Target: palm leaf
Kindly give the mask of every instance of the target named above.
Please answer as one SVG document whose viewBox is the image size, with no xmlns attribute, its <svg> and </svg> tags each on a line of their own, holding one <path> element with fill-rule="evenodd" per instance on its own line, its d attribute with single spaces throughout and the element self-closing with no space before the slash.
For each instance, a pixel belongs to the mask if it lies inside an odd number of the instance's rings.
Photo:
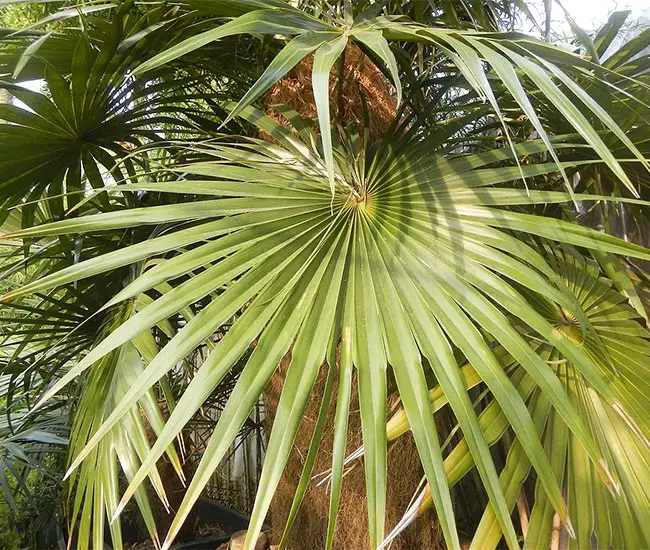
<svg viewBox="0 0 650 550">
<path fill-rule="evenodd" d="M 327 357 L 331 335 L 351 334 L 351 359 L 358 372 L 372 538 L 378 545 L 383 536 L 386 436 L 385 419 L 387 369 L 394 373 L 429 481 L 436 481 L 432 494 L 450 547 L 458 546 L 449 491 L 442 475 L 443 461 L 425 391 L 422 352 L 439 378 L 450 377 L 442 389 L 462 421 L 468 449 L 495 506 L 499 529 L 509 530 L 510 544 L 516 544 L 508 513 L 510 489 L 499 484 L 482 435 L 481 421 L 464 395 L 465 385 L 451 356 L 440 356 L 443 346 L 459 347 L 472 364 L 502 410 L 504 427 L 511 425 L 521 446 L 519 461 L 531 461 L 546 497 L 568 526 L 568 512 L 553 465 L 543 450 L 538 418 L 505 372 L 481 326 L 518 360 L 586 452 L 596 475 L 607 479 L 612 464 L 600 454 L 595 435 L 578 411 L 579 405 L 534 348 L 519 334 L 522 321 L 543 341 L 564 353 L 610 407 L 617 395 L 605 368 L 539 313 L 538 296 L 581 319 L 567 286 L 540 275 L 557 269 L 531 247 L 523 258 L 515 255 L 508 229 L 644 259 L 650 256 L 644 248 L 556 219 L 506 210 L 522 196 L 505 186 L 519 173 L 517 167 L 493 165 L 494 157 L 480 155 L 447 159 L 429 154 L 428 143 L 402 148 L 398 137 L 365 150 L 359 179 L 331 194 L 328 177 L 316 156 L 297 155 L 290 149 L 255 141 L 240 146 L 223 143 L 202 148 L 216 160 L 184 168 L 185 174 L 198 173 L 201 180 L 163 186 L 167 192 L 200 190 L 219 198 L 122 212 L 122 222 L 191 220 L 215 232 L 208 243 L 178 254 L 169 261 L 176 279 L 198 269 L 197 274 L 147 304 L 113 331 L 45 396 L 47 400 L 77 376 L 178 311 L 218 293 L 150 362 L 73 460 L 70 473 L 93 458 L 115 428 L 163 375 L 246 305 L 225 336 L 212 350 L 158 434 L 158 439 L 142 461 L 115 513 L 119 513 L 187 422 L 243 353 L 257 341 L 225 408 L 163 546 L 167 548 L 258 399 L 282 357 L 291 353 L 292 361 L 277 417 L 282 427 L 273 430 L 247 545 L 252 546 L 278 481 L 318 368 Z M 53 236 L 82 230 L 94 234 L 120 225 L 111 212 L 66 220 L 18 232 L 12 238 Z M 67 269 L 65 277 L 52 276 L 32 284 L 45 288 L 100 272 L 99 257 Z M 112 255 L 106 266 L 169 251 L 168 237 L 157 237 L 135 255 L 128 247 Z M 147 292 L 171 275 L 149 276 L 146 270 L 136 292 Z M 342 146 L 337 151 L 349 166 L 361 161 Z M 204 241 L 206 234 L 184 230 L 188 243 Z M 294 150 L 311 147 L 288 134 L 287 145 Z M 555 173 L 554 163 L 534 166 L 538 174 Z M 625 399 L 619 405 L 633 417 L 635 402 Z M 8 301 L 30 292 L 29 285 L 4 297 Z M 348 330 L 336 312 L 349 310 Z M 231 233 L 219 236 L 218 223 L 227 223 Z M 261 127 L 275 124 L 255 113 Z M 555 200 L 571 201 L 571 195 L 560 193 Z M 576 321 L 586 334 L 591 328 Z M 260 202 L 260 193 L 273 195 Z M 255 218 L 254 232 L 246 229 Z"/>
<path fill-rule="evenodd" d="M 595 536 L 599 546 L 612 543 L 612 525 L 620 538 L 616 541 L 624 546 L 640 544 L 637 533 L 647 541 L 647 537 L 641 524 L 647 500 L 645 485 L 630 479 L 632 464 L 637 463 L 636 475 L 644 475 L 646 468 L 641 465 L 647 452 L 648 427 L 643 415 L 631 417 L 621 411 L 643 410 L 648 404 L 637 370 L 650 350 L 648 345 L 650 334 L 638 321 L 638 315 L 609 281 L 601 276 L 596 265 L 571 248 L 552 251 L 548 248 L 549 262 L 562 277 L 565 285 L 576 295 L 595 330 L 594 336 L 583 332 L 575 320 L 547 302 L 546 316 L 573 340 L 583 345 L 593 364 L 604 371 L 609 370 L 609 360 L 617 373 L 613 388 L 617 400 L 607 403 L 590 387 L 572 363 L 546 343 L 536 350 L 555 368 L 579 414 L 584 420 L 616 479 L 620 480 L 623 489 L 621 493 L 610 492 L 598 478 L 597 465 L 590 461 L 583 447 L 554 410 L 550 410 L 544 393 L 534 390 L 527 404 L 532 416 L 539 419 L 538 432 L 553 466 L 557 478 L 565 483 L 569 512 L 576 537 L 570 544 L 580 548 Z M 529 476 L 530 463 L 522 453 L 521 441 L 516 440 L 510 447 L 506 464 L 500 476 L 504 493 L 510 509 L 514 507 L 521 487 Z M 525 547 L 536 548 L 548 545 L 553 521 L 553 506 L 544 494 L 543 485 L 538 481 Z M 478 548 L 496 548 L 502 536 L 502 529 L 496 521 L 494 508 L 491 504 L 486 509 L 471 546 Z M 391 440 L 400 436 L 406 428 L 403 412 L 398 412 L 388 427 Z M 450 483 L 456 482 L 471 469 L 470 463 L 466 463 L 460 474 L 447 473 Z M 420 500 L 420 513 L 433 503 L 426 488 Z M 451 453 L 448 460 L 460 452 L 469 457 L 466 444 L 463 440 Z M 627 353 L 623 353 L 616 334 L 626 334 Z M 479 415 L 480 420 L 497 404 L 495 400 Z M 502 428 L 497 437 L 489 438 L 493 445 L 506 432 Z M 622 438 L 611 437 L 617 428 Z M 439 390 L 434 390 L 430 398 L 436 399 Z"/>
</svg>

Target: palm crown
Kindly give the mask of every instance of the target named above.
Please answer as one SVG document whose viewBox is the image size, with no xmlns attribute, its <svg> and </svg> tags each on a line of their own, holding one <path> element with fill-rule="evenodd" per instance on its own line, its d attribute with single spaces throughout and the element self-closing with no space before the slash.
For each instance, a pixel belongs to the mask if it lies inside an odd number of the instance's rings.
<svg viewBox="0 0 650 550">
<path fill-rule="evenodd" d="M 547 547 L 555 513 L 573 538 L 571 544 L 636 547 L 650 544 L 650 532 L 642 519 L 648 511 L 648 338 L 643 293 L 637 291 L 649 250 L 612 230 L 611 213 L 642 225 L 647 167 L 647 117 L 646 33 L 606 56 L 621 21 L 592 39 L 584 34 L 585 55 L 502 29 L 510 13 L 509 2 L 334 3 L 185 0 L 171 9 L 127 3 L 106 13 L 87 5 L 60 17 L 80 17 L 84 26 L 6 40 L 0 65 L 9 79 L 42 71 L 48 92 L 24 92 L 12 83 L 3 84 L 31 109 L 2 105 L 0 134 L 9 144 L 0 154 L 3 219 L 18 206 L 21 229 L 6 233 L 8 275 L 29 264 L 29 281 L 7 291 L 1 299 L 11 310 L 6 326 L 34 323 L 17 340 L 8 334 L 8 369 L 24 369 L 43 390 L 37 408 L 66 392 L 75 397 L 67 476 L 80 547 L 101 544 L 107 518 L 115 547 L 121 546 L 119 515 L 133 496 L 157 545 L 160 541 L 144 480 L 166 502 L 165 486 L 157 468 L 163 456 L 184 480 L 179 434 L 234 368 L 239 374 L 162 545 L 168 548 L 285 357 L 289 360 L 266 451 L 246 546 L 252 548 L 269 510 L 319 372 L 328 372 L 322 411 L 336 388 L 327 549 L 333 546 L 344 469 L 363 454 L 371 547 L 386 545 L 428 507 L 434 506 L 447 547 L 459 548 L 452 492 L 473 467 L 489 500 L 471 544 L 476 547 L 520 546 L 510 512 L 526 489 L 535 499 L 524 541 L 527 548 Z M 360 102 L 361 127 L 349 123 L 336 105 L 345 91 L 346 59 L 353 47 L 384 73 L 384 97 L 398 105 L 395 117 L 376 135 L 367 132 L 373 105 Z M 412 434 L 427 482 L 398 525 L 386 533 L 387 447 L 409 430 Z M 271 116 L 263 94 L 309 59 L 316 123 L 285 106 Z M 311 477 L 325 424 L 318 420 L 285 533 L 284 544 Z M 364 448 L 345 458 L 352 389 L 357 388 Z M 202 363 L 180 393 L 171 390 L 168 377 L 196 350 L 204 350 Z M 72 60 L 47 59 L 49 40 L 73 46 Z M 436 417 L 447 414 L 458 426 L 445 443 Z M 235 43 L 244 58 L 262 63 L 246 71 L 231 56 Z M 604 231 L 589 227 L 587 211 L 600 210 Z M 498 443 L 508 455 L 502 469 L 490 450 Z M 399 395 L 400 409 L 388 415 L 389 396 Z"/>
</svg>

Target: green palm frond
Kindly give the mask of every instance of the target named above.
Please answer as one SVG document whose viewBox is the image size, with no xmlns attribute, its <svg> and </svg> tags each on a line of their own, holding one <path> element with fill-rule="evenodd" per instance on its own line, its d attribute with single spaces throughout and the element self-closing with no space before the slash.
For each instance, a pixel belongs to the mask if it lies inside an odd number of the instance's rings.
<svg viewBox="0 0 650 550">
<path fill-rule="evenodd" d="M 161 430 L 164 421 L 156 391 L 150 388 L 120 420 L 93 450 L 76 473 L 67 479 L 69 495 L 73 496 L 71 508 L 71 525 L 73 530 L 78 524 L 78 548 L 94 547 L 103 547 L 106 517 L 113 517 L 119 501 L 121 472 L 129 482 L 150 452 L 150 430 L 155 434 Z M 102 358 L 80 385 L 80 398 L 75 412 L 69 449 L 71 459 L 79 453 L 125 395 L 144 370 L 143 356 L 157 347 L 150 332 L 146 332 Z M 133 494 L 147 530 L 158 547 L 159 541 L 154 516 L 146 489 L 143 485 Z M 165 506 L 169 507 L 162 479 L 155 467 L 149 474 L 149 479 L 154 490 Z M 112 522 L 109 526 L 113 548 L 122 549 L 121 522 Z M 180 461 L 172 445 L 167 451 L 168 460 L 179 476 L 183 478 Z M 113 322 L 120 323 L 119 313 Z M 128 314 L 128 306 L 120 315 Z"/>
<path fill-rule="evenodd" d="M 649 426 L 644 413 L 648 408 L 647 363 L 650 352 L 650 333 L 639 321 L 639 315 L 609 280 L 601 276 L 598 265 L 571 248 L 553 249 L 546 247 L 544 254 L 565 285 L 578 299 L 594 332 L 584 332 L 577 320 L 556 304 L 538 297 L 534 299 L 549 322 L 581 348 L 595 366 L 610 376 L 615 399 L 608 402 L 586 382 L 579 369 L 558 350 L 539 340 L 534 344 L 537 352 L 555 372 L 565 387 L 573 405 L 591 433 L 620 488 L 615 490 L 600 482 L 597 466 L 587 458 L 583 448 L 550 404 L 544 393 L 522 369 L 520 364 L 501 347 L 496 350 L 527 405 L 556 476 L 562 485 L 575 535 L 569 543 L 570 547 L 585 548 L 595 536 L 599 547 L 642 547 L 648 544 L 648 535 L 644 520 L 649 508 L 647 485 L 642 479 L 648 470 L 642 464 L 647 463 Z M 513 509 L 531 472 L 531 464 L 519 439 L 507 445 L 506 433 L 509 423 L 496 400 L 491 400 L 479 415 L 479 422 L 491 446 L 502 440 L 508 449 L 508 458 L 499 478 L 509 509 Z M 525 548 L 544 548 L 549 546 L 553 522 L 554 510 L 538 479 Z M 445 471 L 450 485 L 458 483 L 474 466 L 466 437 L 452 449 L 445 460 Z M 489 504 L 473 537 L 472 548 L 496 548 L 503 534 L 494 510 Z M 428 488 L 421 493 L 392 537 L 433 503 Z M 409 428 L 404 410 L 399 410 L 388 424 L 388 438 L 393 441 Z M 431 401 L 437 411 L 447 403 L 439 386 L 430 391 Z M 470 365 L 463 368 L 468 387 L 482 383 L 480 377 Z"/>
<path fill-rule="evenodd" d="M 179 167 L 183 180 L 122 185 L 118 192 L 159 191 L 197 197 L 190 202 L 87 215 L 21 231 L 11 238 L 51 238 L 57 235 L 95 232 L 145 224 L 193 222 L 186 228 L 70 266 L 5 295 L 5 302 L 188 246 L 141 273 L 110 302 L 111 306 L 150 291 L 167 280 L 181 281 L 117 326 L 48 392 L 46 400 L 87 369 L 184 308 L 203 302 L 197 314 L 156 354 L 72 462 L 71 472 L 86 463 L 154 384 L 188 354 L 235 317 L 223 339 L 216 344 L 177 403 L 117 508 L 118 514 L 183 427 L 246 350 L 256 343 L 225 407 L 163 547 L 168 548 L 190 510 L 260 396 L 283 356 L 292 355 L 270 439 L 247 544 L 252 544 L 262 524 L 286 461 L 317 373 L 323 361 L 336 368 L 336 348 L 342 343 L 341 369 L 354 368 L 359 383 L 371 540 L 376 547 L 383 540 L 386 479 L 386 406 L 388 373 L 394 376 L 449 547 L 459 546 L 448 484 L 426 384 L 426 365 L 430 365 L 454 411 L 509 546 L 517 546 L 508 499 L 489 453 L 489 446 L 451 349 L 460 349 L 493 395 L 536 472 L 544 495 L 565 523 L 569 513 L 551 460 L 544 454 L 538 421 L 491 347 L 494 339 L 516 360 L 578 443 L 599 477 L 612 484 L 610 457 L 603 455 L 568 388 L 522 331 L 522 325 L 564 356 L 605 403 L 615 406 L 617 395 L 607 370 L 539 311 L 533 297 L 542 295 L 572 316 L 584 334 L 596 333 L 575 295 L 568 290 L 547 259 L 520 237 L 527 234 L 602 252 L 647 259 L 650 255 L 644 248 L 562 220 L 517 211 L 519 206 L 571 202 L 568 193 L 530 190 L 508 185 L 523 171 L 529 179 L 558 171 L 554 161 L 516 166 L 509 148 L 451 159 L 432 154 L 426 140 L 418 143 L 398 134 L 369 147 L 351 135 L 335 146 L 335 191 L 332 197 L 327 167 L 312 147 L 261 113 L 247 109 L 246 116 L 283 145 L 254 141 L 235 145 L 220 141 L 196 147 L 216 160 Z M 514 145 L 518 156 L 546 151 L 543 139 Z"/>
<path fill-rule="evenodd" d="M 26 106 L 0 103 L 0 138 L 4 142 L 0 154 L 0 222 L 15 206 L 21 206 L 24 227 L 39 218 L 56 219 L 83 201 L 88 187 L 103 188 L 106 181 L 124 182 L 139 172 L 150 171 L 152 163 L 163 162 L 172 149 L 163 136 L 175 138 L 205 136 L 205 129 L 217 125 L 218 116 L 205 110 L 207 100 L 214 100 L 215 92 L 187 71 L 172 75 L 164 71 L 150 73 L 144 78 L 133 78 L 130 71 L 142 57 L 166 45 L 167 34 L 177 22 L 162 9 L 150 10 L 144 15 L 133 12 L 131 1 L 122 6 L 113 20 L 91 28 L 91 32 L 78 34 L 68 69 L 49 64 L 43 69 L 44 89 L 40 92 L 28 90 L 11 81 L 0 81 L 0 87 L 5 88 Z M 52 36 L 44 35 L 24 48 L 21 58 L 37 56 L 37 52 L 30 50 L 42 40 L 46 43 Z M 14 70 L 14 77 L 20 71 L 20 57 Z"/>
<path fill-rule="evenodd" d="M 489 65 L 546 145 L 564 178 L 567 189 L 571 194 L 572 188 L 541 120 L 529 96 L 538 95 L 547 102 L 579 133 L 630 192 L 638 196 L 638 192 L 621 165 L 603 141 L 597 130 L 601 122 L 648 171 L 650 164 L 606 110 L 585 92 L 576 80 L 595 67 L 581 57 L 523 35 L 490 33 L 425 25 L 397 16 L 389 17 L 379 16 L 372 5 L 353 19 L 345 14 L 323 12 L 320 18 L 316 18 L 300 9 L 281 2 L 263 8 L 258 2 L 216 2 L 212 12 L 222 15 L 232 15 L 230 8 L 237 6 L 245 13 L 213 29 L 187 39 L 146 61 L 135 72 L 146 72 L 223 38 L 246 33 L 292 37 L 230 114 L 231 118 L 251 104 L 303 59 L 313 53 L 312 85 L 321 133 L 323 153 L 331 185 L 334 186 L 329 103 L 329 73 L 349 43 L 356 43 L 383 67 L 396 87 L 396 102 L 400 103 L 401 93 L 400 75 L 391 43 L 400 42 L 424 44 L 440 49 L 483 101 L 487 101 L 500 122 L 507 142 L 513 147 L 511 136 L 498 100 L 487 76 L 485 62 Z M 589 121 L 593 115 L 598 124 Z"/>
</svg>

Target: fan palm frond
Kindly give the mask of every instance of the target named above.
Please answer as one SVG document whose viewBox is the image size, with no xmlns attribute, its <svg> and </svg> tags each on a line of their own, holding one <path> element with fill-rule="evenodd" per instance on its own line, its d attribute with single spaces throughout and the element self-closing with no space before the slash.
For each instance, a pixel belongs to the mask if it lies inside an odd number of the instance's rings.
<svg viewBox="0 0 650 550">
<path fill-rule="evenodd" d="M 579 548 L 589 545 L 592 536 L 596 537 L 599 546 L 641 547 L 647 543 L 647 534 L 641 525 L 648 508 L 645 484 L 637 482 L 645 469 L 635 469 L 633 465 L 647 461 L 649 427 L 643 411 L 649 407 L 645 376 L 650 334 L 640 321 L 639 315 L 612 282 L 601 275 L 598 264 L 569 247 L 554 249 L 544 245 L 544 255 L 563 283 L 578 300 L 594 332 L 584 332 L 577 319 L 557 305 L 539 296 L 530 298 L 538 303 L 538 309 L 555 328 L 582 348 L 595 366 L 610 377 L 615 399 L 609 402 L 593 390 L 573 364 L 557 349 L 537 339 L 532 341 L 536 351 L 556 373 L 564 385 L 577 412 L 584 420 L 604 459 L 621 485 L 618 491 L 610 492 L 600 483 L 597 468 L 585 455 L 584 449 L 551 406 L 543 391 L 537 386 L 517 361 L 501 346 L 495 351 L 526 402 L 554 471 L 564 488 L 575 537 L 569 545 Z M 490 445 L 502 442 L 508 449 L 507 461 L 499 479 L 509 507 L 513 509 L 531 472 L 531 465 L 519 440 L 507 443 L 508 420 L 495 399 L 483 407 L 478 419 Z M 553 522 L 554 510 L 538 480 L 526 540 L 526 548 L 549 547 Z M 474 467 L 467 441 L 463 438 L 449 453 L 445 461 L 445 471 L 450 485 L 456 484 Z M 494 509 L 488 505 L 472 541 L 472 548 L 496 548 L 502 534 Z M 429 488 L 425 488 L 389 540 L 432 504 Z M 408 421 L 403 408 L 393 416 L 387 426 L 387 437 L 392 442 L 408 430 Z M 434 410 L 439 410 L 448 403 L 439 385 L 429 392 Z M 470 364 L 462 368 L 468 389 L 483 381 Z"/>
<path fill-rule="evenodd" d="M 146 190 L 197 196 L 203 200 L 82 216 L 20 231 L 12 238 L 41 238 L 166 222 L 193 221 L 193 226 L 76 264 L 4 295 L 6 301 L 138 261 L 183 245 L 192 247 L 141 273 L 108 304 L 114 305 L 149 291 L 164 281 L 183 278 L 182 282 L 121 323 L 48 392 L 47 399 L 84 371 L 178 311 L 211 296 L 209 303 L 158 352 L 75 458 L 71 472 L 89 458 L 156 381 L 236 315 L 225 337 L 216 344 L 174 409 L 116 510 L 121 510 L 186 423 L 241 356 L 256 341 L 255 348 L 240 375 L 166 539 L 166 549 L 264 389 L 283 355 L 292 355 L 271 435 L 252 519 L 249 544 L 259 532 L 302 417 L 303 409 L 322 362 L 336 368 L 335 351 L 341 343 L 341 371 L 355 370 L 358 376 L 372 545 L 378 546 L 384 538 L 387 373 L 394 375 L 419 452 L 448 545 L 459 546 L 445 469 L 426 386 L 424 360 L 431 366 L 456 414 L 508 544 L 517 544 L 510 509 L 484 435 L 451 350 L 458 346 L 492 393 L 535 470 L 551 507 L 567 522 L 569 512 L 551 462 L 543 450 L 539 425 L 492 349 L 492 337 L 518 361 L 581 447 L 599 477 L 612 486 L 616 480 L 562 379 L 521 333 L 520 322 L 568 359 L 599 397 L 614 407 L 617 397 L 607 370 L 539 311 L 527 294 L 542 295 L 573 316 L 582 332 L 595 332 L 576 299 L 542 255 L 515 235 L 530 234 L 567 244 L 647 259 L 650 255 L 644 248 L 559 219 L 518 212 L 515 206 L 571 202 L 569 193 L 536 191 L 506 186 L 523 171 L 530 178 L 557 171 L 555 162 L 515 166 L 509 149 L 449 159 L 430 154 L 426 141 L 416 144 L 398 134 L 369 147 L 351 135 L 336 146 L 335 193 L 332 197 L 327 167 L 310 145 L 260 113 L 249 109 L 245 115 L 282 143 L 282 147 L 256 141 L 244 144 L 208 143 L 199 149 L 216 160 L 182 166 L 183 180 L 122 185 L 119 193 Z M 514 145 L 518 155 L 545 151 L 545 142 L 541 140 Z"/>
</svg>

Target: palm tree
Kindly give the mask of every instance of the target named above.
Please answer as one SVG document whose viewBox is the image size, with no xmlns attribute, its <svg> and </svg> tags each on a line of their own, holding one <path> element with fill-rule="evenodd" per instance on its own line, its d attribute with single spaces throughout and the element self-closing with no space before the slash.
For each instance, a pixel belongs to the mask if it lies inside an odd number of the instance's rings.
<svg viewBox="0 0 650 550">
<path fill-rule="evenodd" d="M 71 23 L 50 33 L 8 33 L 0 54 L 3 86 L 28 106 L 0 105 L 2 221 L 20 219 L 20 229 L 8 232 L 7 276 L 30 266 L 28 278 L 0 298 L 14 314 L 3 323 L 12 352 L 6 368 L 31 374 L 42 393 L 35 413 L 56 396 L 69 395 L 72 418 L 67 484 L 79 548 L 100 547 L 108 527 L 115 547 L 121 548 L 120 513 L 135 498 L 154 543 L 168 549 L 274 376 L 281 382 L 245 547 L 253 549 L 289 460 L 315 386 L 318 418 L 303 450 L 303 468 L 283 530 L 282 543 L 301 548 L 300 534 L 290 533 L 326 442 L 332 455 L 327 480 L 328 520 L 323 522 L 323 547 L 334 548 L 345 471 L 363 456 L 369 546 L 384 547 L 429 507 L 434 507 L 445 546 L 459 548 L 458 518 L 465 513 L 457 492 L 486 500 L 471 546 L 495 548 L 503 538 L 509 548 L 548 546 L 555 517 L 570 536 L 570 547 L 639 547 L 650 544 L 648 384 L 650 347 L 644 290 L 650 250 L 632 241 L 644 235 L 648 157 L 647 31 L 612 53 L 610 46 L 624 20 L 618 15 L 596 36 L 579 35 L 581 45 L 571 52 L 511 30 L 515 15 L 530 16 L 524 2 L 412 2 L 261 2 L 257 0 L 182 1 L 175 4 L 77 5 L 47 18 Z M 178 505 L 169 502 L 159 468 L 163 460 L 184 481 L 182 430 L 233 371 L 238 374 L 200 461 Z M 397 524 L 387 526 L 387 451 L 405 432 L 411 432 L 426 482 Z M 145 480 L 164 503 L 175 508 L 172 524 L 161 542 Z M 271 103 L 287 95 L 287 80 L 308 73 L 312 93 L 282 107 Z M 358 403 L 363 447 L 346 457 L 352 404 Z M 198 352 L 202 358 L 182 391 L 172 391 L 170 377 Z M 41 94 L 18 87 L 22 74 L 42 76 L 47 86 Z M 518 528 L 511 516 L 516 505 L 521 512 Z M 611 216 L 627 221 L 622 232 Z M 372 76 L 377 93 L 363 84 Z"/>
</svg>

